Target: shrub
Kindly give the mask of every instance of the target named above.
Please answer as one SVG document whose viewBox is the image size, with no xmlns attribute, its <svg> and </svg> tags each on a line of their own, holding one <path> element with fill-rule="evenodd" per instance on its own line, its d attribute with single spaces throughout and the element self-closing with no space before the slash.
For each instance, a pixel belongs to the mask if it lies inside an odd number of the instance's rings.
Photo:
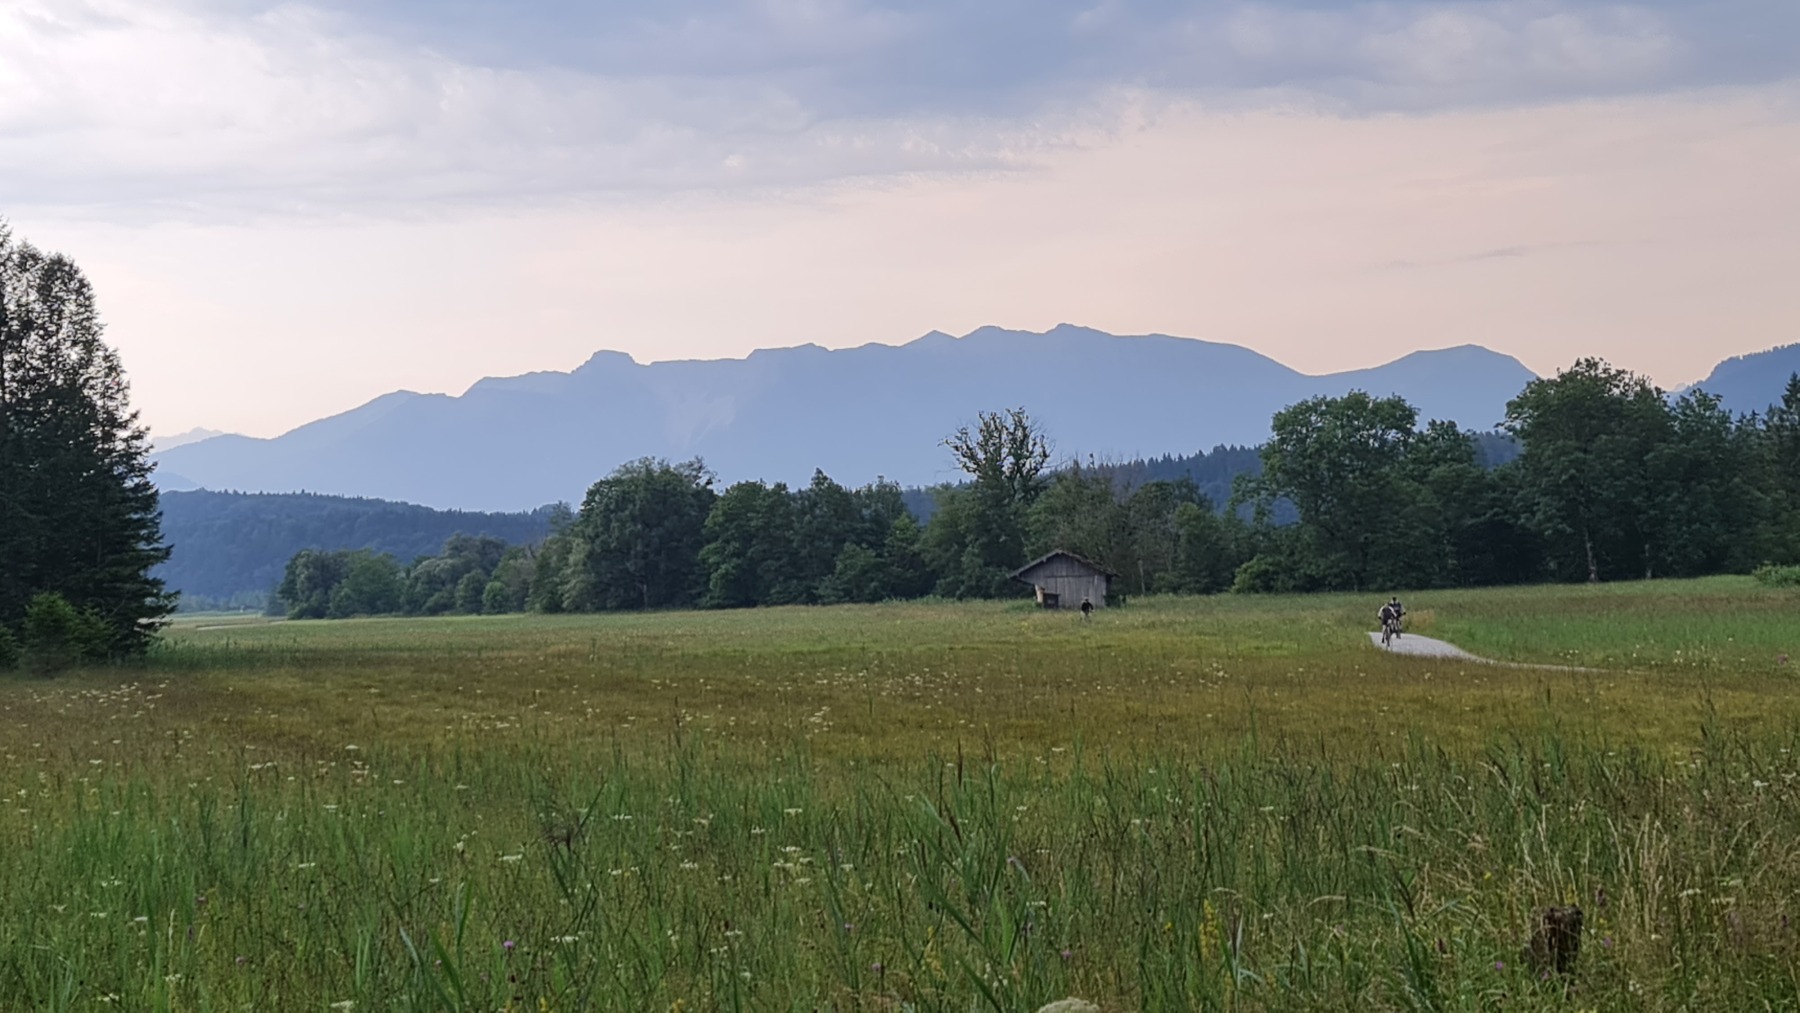
<svg viewBox="0 0 1800 1013">
<path fill-rule="evenodd" d="M 0 626 L 0 671 L 9 670 L 17 666 L 19 659 L 19 647 L 16 639 L 10 630 L 4 626 Z"/>
<path fill-rule="evenodd" d="M 1773 565 L 1764 565 L 1753 572 L 1754 578 L 1762 584 L 1773 587 L 1800 587 L 1800 565 L 1777 566 Z"/>
<path fill-rule="evenodd" d="M 90 611 L 79 610 L 58 593 L 39 593 L 29 603 L 21 630 L 22 656 L 28 668 L 39 674 L 49 675 L 64 670 L 83 660 L 102 658 L 108 653 L 109 632 L 104 622 Z"/>
</svg>

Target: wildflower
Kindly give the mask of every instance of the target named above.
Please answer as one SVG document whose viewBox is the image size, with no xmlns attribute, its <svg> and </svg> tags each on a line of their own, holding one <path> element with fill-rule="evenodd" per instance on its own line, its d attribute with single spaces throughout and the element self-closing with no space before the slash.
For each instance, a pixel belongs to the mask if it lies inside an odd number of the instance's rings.
<svg viewBox="0 0 1800 1013">
<path fill-rule="evenodd" d="M 1614 943 L 1612 937 L 1604 937 L 1601 941 L 1602 948 L 1613 949 Z"/>
<path fill-rule="evenodd" d="M 502 942 L 502 948 L 509 952 L 515 949 L 516 944 L 514 940 L 508 939 Z"/>
<path fill-rule="evenodd" d="M 505 855 L 500 856 L 499 861 L 509 863 L 515 863 L 523 860 L 524 855 L 520 852 L 515 854 Z"/>
<path fill-rule="evenodd" d="M 1502 961 L 1496 961 L 1494 965 L 1496 971 L 1504 971 L 1506 964 Z"/>
<path fill-rule="evenodd" d="M 1060 951 L 1060 958 L 1065 961 L 1071 960 L 1074 955 L 1071 949 L 1065 948 Z"/>
<path fill-rule="evenodd" d="M 788 808 L 784 809 L 784 813 L 789 816 L 796 816 L 802 814 L 804 810 L 801 808 L 795 807 L 793 808 Z"/>
</svg>

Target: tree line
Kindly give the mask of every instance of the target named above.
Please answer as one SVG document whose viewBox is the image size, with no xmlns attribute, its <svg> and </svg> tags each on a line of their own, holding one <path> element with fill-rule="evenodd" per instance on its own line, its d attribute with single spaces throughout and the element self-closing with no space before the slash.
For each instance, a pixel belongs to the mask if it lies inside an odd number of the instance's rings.
<svg viewBox="0 0 1800 1013">
<path fill-rule="evenodd" d="M 1702 390 L 1671 398 L 1641 377 L 1586 358 L 1555 377 L 1533 381 L 1509 404 L 1501 434 L 1476 434 L 1441 421 L 1424 422 L 1404 399 L 1355 393 L 1300 402 L 1277 413 L 1253 468 L 1215 451 L 1237 476 L 1223 502 L 1207 495 L 1191 475 L 1153 479 L 1162 461 L 1052 468 L 1049 438 L 1022 408 L 984 414 L 943 442 L 968 479 L 935 489 L 929 520 L 920 523 L 892 482 L 848 489 L 819 472 L 806 487 L 743 481 L 722 489 L 700 461 L 635 460 L 594 484 L 578 510 L 557 513 L 545 541 L 529 547 L 452 540 L 444 555 L 405 566 L 371 552 L 303 553 L 292 562 L 280 595 L 295 615 L 349 615 L 377 600 L 409 613 L 516 611 L 562 612 L 865 602 L 922 597 L 989 598 L 1024 594 L 1010 575 L 1031 558 L 1057 548 L 1075 552 L 1114 570 L 1118 594 L 1372 590 L 1701 575 L 1800 562 L 1800 376 L 1769 411 L 1736 419 Z M 320 582 L 325 572 L 341 575 L 342 587 Z"/>
<path fill-rule="evenodd" d="M 1765 412 L 1734 418 L 1714 396 L 1695 389 L 1672 399 L 1646 379 L 1595 359 L 1584 359 L 1554 377 L 1534 380 L 1508 404 L 1503 430 L 1517 441 L 1519 457 L 1494 469 L 1481 467 L 1474 437 L 1442 422 L 1419 425 L 1416 411 L 1403 400 L 1359 394 L 1301 402 L 1276 414 L 1262 474 L 1241 484 L 1240 495 L 1263 513 L 1282 500 L 1297 507 L 1297 524 L 1258 527 L 1259 550 L 1236 576 L 1238 588 L 1273 591 L 1463 586 L 1541 581 L 1593 581 L 1748 572 L 1761 565 L 1800 563 L 1800 375 L 1791 379 L 1780 402 Z"/>
<path fill-rule="evenodd" d="M 306 548 L 352 546 L 387 553 L 400 560 L 413 560 L 438 553 L 453 534 L 488 535 L 521 545 L 539 542 L 549 533 L 550 506 L 522 513 L 487 513 L 443 510 L 383 500 L 302 493 L 243 493 L 199 490 L 161 493 L 163 535 L 177 550 L 154 573 L 181 593 L 180 607 L 183 611 L 228 608 L 264 609 L 295 553 Z"/>
</svg>

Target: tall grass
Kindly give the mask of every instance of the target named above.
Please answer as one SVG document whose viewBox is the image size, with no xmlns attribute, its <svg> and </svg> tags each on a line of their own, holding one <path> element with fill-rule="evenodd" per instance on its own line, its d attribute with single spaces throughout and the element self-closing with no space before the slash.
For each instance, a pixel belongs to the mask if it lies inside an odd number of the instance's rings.
<svg viewBox="0 0 1800 1013">
<path fill-rule="evenodd" d="M 1019 1010 L 1073 992 L 1128 1009 L 1529 1007 L 1746 1009 L 1793 1006 L 1800 842 L 1792 739 L 1777 747 L 1715 739 L 1689 761 L 1556 738 L 1501 743 L 1463 759 L 1415 742 L 1392 764 L 1332 766 L 1257 753 L 1208 764 L 1165 752 L 1070 756 L 1059 768 L 1017 769 L 984 756 L 934 756 L 900 779 L 823 775 L 805 757 L 749 772 L 692 741 L 654 761 L 535 750 L 418 760 L 378 748 L 288 765 L 194 763 L 184 784 L 174 768 L 105 762 L 36 780 L 7 813 L 9 937 L 0 957 L 0 994 L 9 1008 L 86 1009 L 109 996 L 128 1009 L 315 1008 L 352 1001 L 361 1009 L 921 1008 Z M 1589 911 L 1588 945 L 1574 979 L 1542 980 L 1520 957 L 1534 909 L 1568 901 Z"/>
<path fill-rule="evenodd" d="M 1743 629 L 1771 627 L 1758 651 L 1781 644 L 1767 592 L 1746 581 L 1613 591 L 1613 607 L 1589 609 L 1586 588 L 1411 598 L 1428 627 L 1493 636 L 1548 613 L 1601 673 L 1564 673 L 1388 658 L 1366 647 L 1364 603 L 1348 598 L 1152 602 L 1087 622 L 1005 606 L 904 606 L 693 615 L 297 624 L 178 633 L 150 668 L 1 683 L 0 882 L 10 913 L 0 945 L 0 1009 L 704 1010 L 1025 1010 L 1070 993 L 1123 1009 L 1772 1009 L 1799 1007 L 1800 719 L 1789 674 L 1774 660 L 1733 661 Z M 1522 956 L 1535 911 L 1573 901 L 1587 912 L 1585 946 L 1573 976 L 1544 975 Z M 1754 619 L 1639 640 L 1699 598 L 1717 613 Z"/>
</svg>

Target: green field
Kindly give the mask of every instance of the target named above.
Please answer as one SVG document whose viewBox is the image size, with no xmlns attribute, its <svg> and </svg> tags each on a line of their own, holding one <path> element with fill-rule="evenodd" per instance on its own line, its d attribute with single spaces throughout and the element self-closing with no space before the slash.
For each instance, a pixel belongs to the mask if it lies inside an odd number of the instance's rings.
<svg viewBox="0 0 1800 1013">
<path fill-rule="evenodd" d="M 278 623 L 201 617 L 175 628 L 147 666 L 0 682 L 0 751 L 6 759 L 0 1009 L 265 1010 L 1026 1010 L 1070 994 L 1116 1009 L 1800 1009 L 1800 661 L 1800 592 L 1721 580 L 1410 594 L 1414 629 L 1495 658 L 1572 668 L 1499 666 L 1388 657 L 1366 643 L 1376 599 L 1343 596 L 1146 599 L 1087 621 L 1013 604 L 909 604 L 713 613 Z M 1540 975 L 1521 956 L 1536 910 L 1572 901 L 1586 910 L 1585 944 L 1573 975 Z"/>
</svg>

